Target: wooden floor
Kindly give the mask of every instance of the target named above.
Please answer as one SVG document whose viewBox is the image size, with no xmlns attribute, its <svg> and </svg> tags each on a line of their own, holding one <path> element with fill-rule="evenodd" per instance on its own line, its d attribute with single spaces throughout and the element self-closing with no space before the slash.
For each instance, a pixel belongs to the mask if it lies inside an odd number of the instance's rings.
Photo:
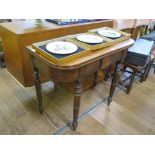
<svg viewBox="0 0 155 155">
<path fill-rule="evenodd" d="M 39 115 L 37 107 L 37 101 L 34 87 L 28 88 L 24 88 L 17 82 L 11 76 L 6 69 L 0 69 L 0 134 L 46 134 L 50 135 L 56 133 L 58 130 L 63 128 L 68 122 L 72 120 L 72 112 L 73 96 L 60 87 L 59 87 L 57 91 L 54 91 L 52 82 L 45 83 L 43 87 L 44 115 Z M 155 75 L 151 74 L 146 82 L 140 83 L 136 80 L 130 95 L 126 95 L 123 91 L 118 94 L 114 97 L 113 101 L 109 107 L 104 103 L 92 111 L 88 113 L 80 120 L 78 128 L 76 132 L 71 131 L 69 128 L 65 128 L 61 134 L 94 134 L 151 134 L 155 134 Z M 89 108 L 102 101 L 102 99 L 108 95 L 109 87 L 109 83 L 104 81 L 98 85 L 94 88 L 89 90 L 83 94 L 82 99 L 80 114 L 87 112 Z"/>
</svg>

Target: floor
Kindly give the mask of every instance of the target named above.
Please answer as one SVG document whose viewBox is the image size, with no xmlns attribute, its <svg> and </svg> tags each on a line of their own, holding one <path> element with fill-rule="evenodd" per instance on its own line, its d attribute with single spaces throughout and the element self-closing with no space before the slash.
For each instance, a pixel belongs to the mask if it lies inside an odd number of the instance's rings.
<svg viewBox="0 0 155 155">
<path fill-rule="evenodd" d="M 88 134 L 93 135 L 100 134 L 104 135 L 127 134 L 155 134 L 155 74 L 151 73 L 147 81 L 141 83 L 137 81 L 134 82 L 134 86 L 130 94 L 130 95 L 125 94 L 123 90 L 117 89 L 113 101 L 109 107 L 106 104 L 106 98 L 108 94 L 109 90 L 109 82 L 104 81 L 96 86 L 95 88 L 90 89 L 82 95 L 81 107 L 80 111 L 79 126 L 77 131 L 73 131 L 65 125 L 72 120 L 72 113 L 73 95 L 65 91 L 63 88 L 59 87 L 57 91 L 54 90 L 52 82 L 45 83 L 42 87 L 43 93 L 44 111 L 44 115 L 40 115 L 37 108 L 37 101 L 34 87 L 25 88 L 12 78 L 11 74 L 5 69 L 0 69 L 0 134 L 34 134 L 43 135 L 62 134 L 66 135 L 70 134 L 79 135 L 77 134 L 83 135 Z"/>
<path fill-rule="evenodd" d="M 134 87 L 132 90 L 130 95 L 128 95 L 123 92 L 122 92 L 114 97 L 113 101 L 109 107 L 106 105 L 102 105 L 94 111 L 89 114 L 85 119 L 80 122 L 79 127 L 76 132 L 77 135 L 78 134 L 98 134 L 113 135 L 117 134 L 124 135 L 135 135 L 147 134 L 154 135 L 155 133 L 155 76 L 151 75 L 147 81 L 143 83 L 136 82 L 134 83 Z M 65 134 L 75 134 L 75 132 L 69 130 L 64 133 Z"/>
</svg>

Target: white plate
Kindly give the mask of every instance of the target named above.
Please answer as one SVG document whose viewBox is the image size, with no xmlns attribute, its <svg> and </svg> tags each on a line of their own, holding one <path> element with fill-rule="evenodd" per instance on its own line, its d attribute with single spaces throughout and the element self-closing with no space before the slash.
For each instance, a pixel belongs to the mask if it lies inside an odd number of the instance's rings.
<svg viewBox="0 0 155 155">
<path fill-rule="evenodd" d="M 88 34 L 83 34 L 78 36 L 77 35 L 77 39 L 80 41 L 87 43 L 99 43 L 103 42 L 103 39 L 100 37 L 94 35 Z"/>
<path fill-rule="evenodd" d="M 116 38 L 121 37 L 121 34 L 115 31 L 111 30 L 101 29 L 102 30 L 98 30 L 98 34 L 99 34 L 106 37 L 112 38 Z"/>
<path fill-rule="evenodd" d="M 77 52 L 78 47 L 74 44 L 69 42 L 63 41 L 54 41 L 56 42 L 52 42 L 46 45 L 46 49 L 50 52 L 57 54 L 70 54 L 75 52 L 76 50 Z"/>
</svg>

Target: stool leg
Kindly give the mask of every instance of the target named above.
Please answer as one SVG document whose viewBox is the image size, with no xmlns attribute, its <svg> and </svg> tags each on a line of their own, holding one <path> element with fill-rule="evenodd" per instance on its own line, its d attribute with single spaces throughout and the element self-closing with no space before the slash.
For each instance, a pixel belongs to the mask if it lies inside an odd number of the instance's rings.
<svg viewBox="0 0 155 155">
<path fill-rule="evenodd" d="M 145 68 L 144 70 L 144 74 L 143 72 L 142 75 L 140 77 L 140 82 L 146 81 L 145 80 L 145 76 L 146 78 L 147 71 L 149 67 L 149 63 Z"/>
<path fill-rule="evenodd" d="M 137 70 L 133 70 L 133 73 L 132 73 L 129 85 L 128 84 L 126 93 L 129 94 L 131 90 L 133 82 L 135 78 L 135 76 L 137 72 Z"/>
<path fill-rule="evenodd" d="M 105 74 L 105 79 L 103 80 L 107 81 L 110 76 L 109 74 L 111 74 L 111 65 L 110 65 Z"/>
<path fill-rule="evenodd" d="M 153 61 L 151 61 L 146 70 L 144 74 L 144 82 L 146 80 L 149 74 L 151 67 L 153 63 Z"/>
</svg>

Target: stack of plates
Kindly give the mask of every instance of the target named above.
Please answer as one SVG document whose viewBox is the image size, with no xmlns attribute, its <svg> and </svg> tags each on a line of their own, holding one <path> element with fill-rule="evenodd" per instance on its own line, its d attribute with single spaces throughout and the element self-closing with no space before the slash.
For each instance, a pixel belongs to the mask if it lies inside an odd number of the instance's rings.
<svg viewBox="0 0 155 155">
<path fill-rule="evenodd" d="M 77 39 L 78 40 L 85 43 L 96 44 L 102 43 L 103 41 L 104 40 L 100 37 L 94 35 L 88 34 L 82 34 L 80 35 L 79 35 L 76 37 Z"/>
<path fill-rule="evenodd" d="M 46 45 L 46 49 L 50 52 L 56 54 L 70 54 L 76 52 L 78 49 L 78 47 L 74 44 L 70 42 L 62 41 L 54 41 L 56 42 L 52 42 Z"/>
<path fill-rule="evenodd" d="M 112 38 L 114 39 L 117 38 L 121 37 L 121 34 L 118 32 L 111 30 L 101 29 L 100 31 L 99 29 L 97 33 L 105 37 Z"/>
</svg>

